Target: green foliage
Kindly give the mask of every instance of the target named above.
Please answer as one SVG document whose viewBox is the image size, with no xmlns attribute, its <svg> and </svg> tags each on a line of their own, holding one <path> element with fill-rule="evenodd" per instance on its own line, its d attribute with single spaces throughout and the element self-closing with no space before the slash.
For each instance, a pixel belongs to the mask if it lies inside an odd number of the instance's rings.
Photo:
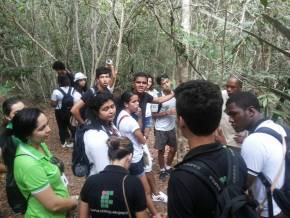
<svg viewBox="0 0 290 218">
<path fill-rule="evenodd" d="M 5 83 L 0 85 L 0 96 L 7 96 L 8 93 L 14 88 L 11 83 L 10 81 L 9 83 L 8 79 Z"/>
<path fill-rule="evenodd" d="M 268 5 L 268 0 L 260 0 L 261 4 L 266 8 Z"/>
<path fill-rule="evenodd" d="M 229 1 L 195 0 L 191 10 L 191 32 L 187 33 L 182 30 L 181 23 L 182 12 L 180 1 L 172 0 L 167 1 L 155 0 L 138 1 L 128 0 L 115 1 L 114 9 L 112 0 L 84 0 L 78 1 L 79 39 L 85 66 L 89 79 L 97 66 L 104 65 L 106 58 L 111 58 L 116 62 L 117 45 L 119 36 L 121 17 L 121 7 L 125 12 L 123 36 L 116 88 L 121 91 L 130 87 L 130 80 L 134 72 L 143 71 L 156 75 L 166 72 L 178 81 L 179 63 L 186 60 L 190 60 L 195 68 L 189 67 L 191 78 L 201 78 L 197 71 L 205 77 L 223 86 L 228 75 L 232 73 L 239 73 L 248 77 L 250 81 L 245 81 L 245 90 L 253 89 L 259 93 L 261 102 L 267 115 L 281 117 L 285 120 L 289 119 L 289 102 L 280 94 L 290 91 L 288 82 L 290 65 L 287 51 L 290 47 L 289 36 L 289 15 L 290 7 L 289 0 L 271 1 L 263 0 L 257 1 L 243 1 L 235 0 Z M 0 80 L 18 89 L 27 96 L 47 100 L 51 92 L 56 86 L 55 74 L 50 67 L 54 60 L 29 37 L 28 33 L 54 56 L 65 63 L 71 71 L 76 72 L 83 71 L 79 50 L 76 42 L 74 1 L 68 0 L 36 0 L 32 1 L 22 0 L 9 0 L 0 2 Z M 14 21 L 19 22 L 27 32 L 26 34 Z"/>
</svg>

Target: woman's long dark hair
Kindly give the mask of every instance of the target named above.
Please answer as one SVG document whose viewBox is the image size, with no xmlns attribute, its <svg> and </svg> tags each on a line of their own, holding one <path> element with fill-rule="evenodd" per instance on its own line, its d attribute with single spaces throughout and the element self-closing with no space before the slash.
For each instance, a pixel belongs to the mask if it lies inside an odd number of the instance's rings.
<svg viewBox="0 0 290 218">
<path fill-rule="evenodd" d="M 91 123 L 97 130 L 101 130 L 103 125 L 105 127 L 107 126 L 112 124 L 110 122 L 108 125 L 108 123 L 104 121 L 99 118 L 99 111 L 103 104 L 104 104 L 108 101 L 111 100 L 115 103 L 113 95 L 107 92 L 101 92 L 103 93 L 99 93 L 95 96 L 89 101 L 88 116 L 88 118 Z"/>
<path fill-rule="evenodd" d="M 151 75 L 149 74 L 147 75 L 148 79 L 151 78 L 151 83 L 152 83 L 149 89 L 148 90 L 152 91 L 154 88 L 155 83 L 154 85 L 155 81 L 154 83 L 154 77 Z"/>
<path fill-rule="evenodd" d="M 118 117 L 119 113 L 125 108 L 124 104 L 127 103 L 129 103 L 131 99 L 132 96 L 137 95 L 130 91 L 126 91 L 118 98 L 117 102 L 116 117 Z"/>
<path fill-rule="evenodd" d="M 65 75 L 60 75 L 57 77 L 58 83 L 59 86 L 61 87 L 65 87 L 70 86 L 71 82 L 69 77 L 66 73 Z"/>
<path fill-rule="evenodd" d="M 78 80 L 74 82 L 74 86 L 75 90 L 82 94 L 83 93 L 87 91 L 87 79 L 86 81 L 86 85 L 83 87 L 80 86 L 79 83 L 80 80 Z"/>
<path fill-rule="evenodd" d="M 16 114 L 12 120 L 13 129 L 5 129 L 1 137 L 2 150 L 4 163 L 7 166 L 8 170 L 13 170 L 13 164 L 17 147 L 17 146 L 13 141 L 13 137 L 16 137 L 22 141 L 22 142 L 27 143 L 28 139 L 28 137 L 32 135 L 33 131 L 36 129 L 37 125 L 37 120 L 40 115 L 43 112 L 37 108 L 24 108 L 24 109 L 20 111 Z"/>
<path fill-rule="evenodd" d="M 2 110 L 4 115 L 8 117 L 10 115 L 12 108 L 13 105 L 18 103 L 21 102 L 23 102 L 17 97 L 12 97 L 7 99 L 3 102 L 2 106 Z M 5 121 L 1 124 L 5 127 L 7 125 L 8 121 L 7 120 L 3 120 Z"/>
</svg>

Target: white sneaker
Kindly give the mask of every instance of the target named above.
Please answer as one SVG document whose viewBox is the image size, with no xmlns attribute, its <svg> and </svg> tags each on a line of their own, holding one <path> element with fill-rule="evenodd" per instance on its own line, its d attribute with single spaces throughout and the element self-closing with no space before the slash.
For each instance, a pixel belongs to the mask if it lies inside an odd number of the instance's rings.
<svg viewBox="0 0 290 218">
<path fill-rule="evenodd" d="M 72 148 L 73 147 L 73 143 L 72 142 L 70 143 L 66 143 L 66 147 L 68 148 Z"/>
<path fill-rule="evenodd" d="M 160 191 L 158 195 L 152 194 L 152 200 L 156 202 L 162 202 L 167 203 L 168 197 L 166 194 Z"/>
<path fill-rule="evenodd" d="M 62 146 L 62 148 L 67 148 L 65 147 L 69 148 L 72 148 L 73 147 L 73 143 L 71 142 L 72 143 L 68 142 L 66 142 L 60 146 Z"/>
</svg>

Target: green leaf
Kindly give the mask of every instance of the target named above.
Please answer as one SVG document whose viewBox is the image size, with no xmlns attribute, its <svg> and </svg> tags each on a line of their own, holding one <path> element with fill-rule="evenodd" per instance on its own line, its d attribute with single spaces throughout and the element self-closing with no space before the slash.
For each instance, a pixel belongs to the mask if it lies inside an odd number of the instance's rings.
<svg viewBox="0 0 290 218">
<path fill-rule="evenodd" d="M 266 0 L 260 0 L 261 4 L 266 8 L 268 4 L 268 1 Z"/>
</svg>

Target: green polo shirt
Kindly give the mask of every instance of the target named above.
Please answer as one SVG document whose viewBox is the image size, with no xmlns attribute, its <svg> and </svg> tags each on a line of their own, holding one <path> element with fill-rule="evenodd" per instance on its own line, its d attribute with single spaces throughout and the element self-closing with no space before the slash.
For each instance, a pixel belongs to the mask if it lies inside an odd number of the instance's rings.
<svg viewBox="0 0 290 218">
<path fill-rule="evenodd" d="M 18 145 L 16 153 L 16 157 L 14 161 L 14 176 L 17 184 L 20 190 L 25 197 L 28 198 L 28 206 L 25 215 L 26 218 L 34 218 L 38 217 L 45 218 L 65 218 L 65 212 L 58 213 L 54 213 L 47 210 L 33 195 L 40 192 L 44 190 L 49 186 L 51 187 L 56 195 L 60 197 L 67 198 L 69 197 L 69 193 L 66 186 L 62 180 L 60 171 L 56 165 L 51 163 L 50 160 L 52 156 L 45 143 L 41 143 L 41 146 L 45 154 L 42 153 L 32 146 L 28 145 L 24 143 L 20 142 Z"/>
</svg>

